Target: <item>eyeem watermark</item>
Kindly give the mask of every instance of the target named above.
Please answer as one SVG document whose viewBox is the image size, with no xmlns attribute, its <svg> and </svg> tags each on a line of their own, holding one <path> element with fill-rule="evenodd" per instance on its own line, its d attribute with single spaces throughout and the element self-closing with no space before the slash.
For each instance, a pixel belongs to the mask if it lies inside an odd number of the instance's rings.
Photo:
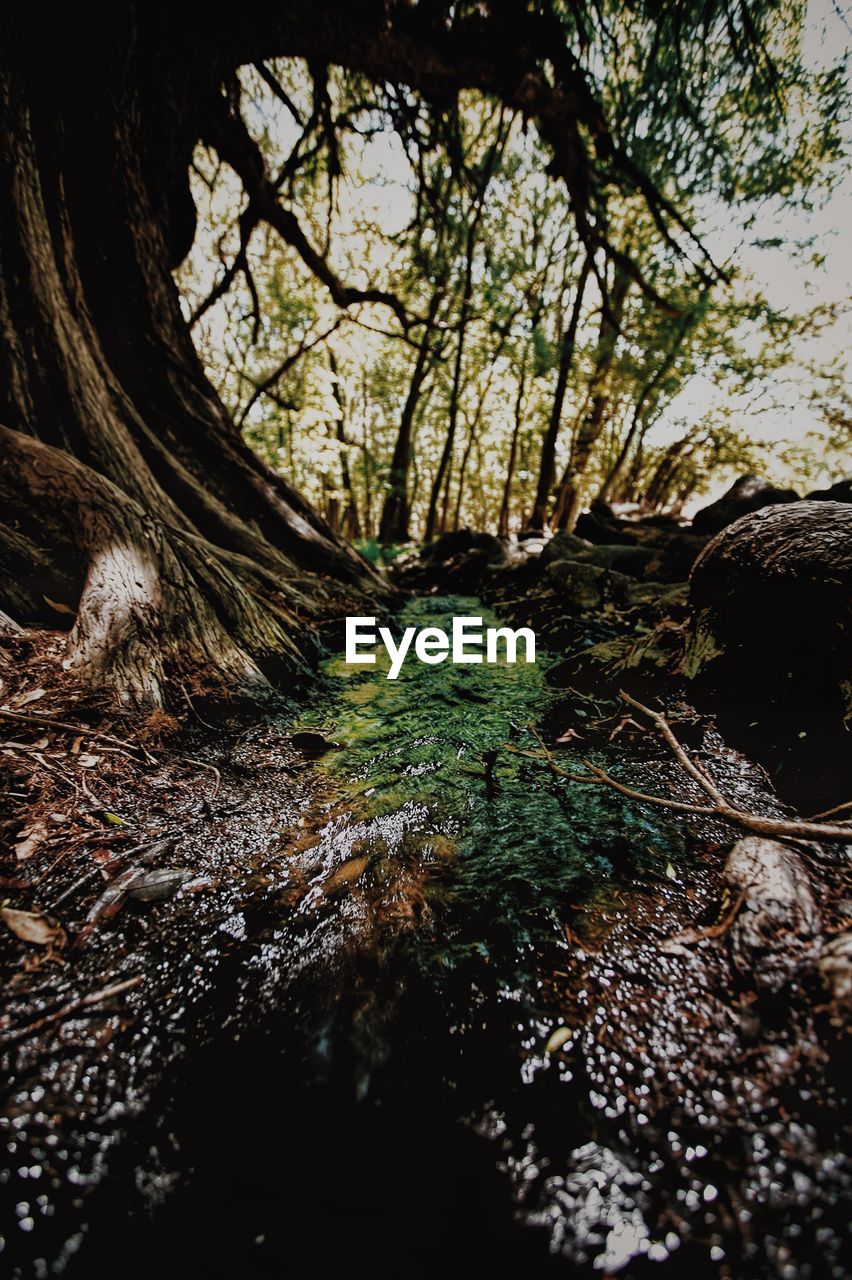
<svg viewBox="0 0 852 1280">
<path fill-rule="evenodd" d="M 436 665 L 448 660 L 456 664 L 494 664 L 502 659 L 511 664 L 517 663 L 519 644 L 523 643 L 525 663 L 535 663 L 535 633 L 529 628 L 516 629 L 493 627 L 483 629 L 481 617 L 467 616 L 453 618 L 452 635 L 437 627 L 407 627 L 397 643 L 391 630 L 386 627 L 376 628 L 376 617 L 346 617 L 345 624 L 345 661 L 351 664 L 376 664 L 376 653 L 362 650 L 376 647 L 380 641 L 388 653 L 391 663 L 386 678 L 395 680 L 412 651 L 417 660 L 428 665 Z"/>
</svg>

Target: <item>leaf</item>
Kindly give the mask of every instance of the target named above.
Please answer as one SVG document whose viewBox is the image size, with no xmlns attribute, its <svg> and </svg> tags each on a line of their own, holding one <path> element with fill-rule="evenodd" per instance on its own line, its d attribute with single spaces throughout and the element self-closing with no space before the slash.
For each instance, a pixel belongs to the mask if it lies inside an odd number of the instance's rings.
<svg viewBox="0 0 852 1280">
<path fill-rule="evenodd" d="M 675 868 L 669 860 L 666 865 L 665 872 L 666 876 L 670 879 L 676 881 L 678 877 Z"/>
<path fill-rule="evenodd" d="M 99 755 L 89 754 L 78 754 L 78 763 L 82 768 L 91 769 L 96 767 L 103 757 Z"/>
<path fill-rule="evenodd" d="M 325 882 L 323 887 L 326 892 L 335 890 L 358 879 L 366 869 L 370 860 L 368 856 L 361 856 L 350 858 L 337 868 Z"/>
<path fill-rule="evenodd" d="M 151 903 L 168 899 L 187 881 L 193 877 L 193 872 L 187 869 L 175 868 L 158 868 L 142 875 L 124 890 L 128 896 L 139 902 Z"/>
<path fill-rule="evenodd" d="M 23 707 L 42 698 L 47 691 L 41 687 L 17 696 L 13 701 L 13 705 L 17 708 Z"/>
<path fill-rule="evenodd" d="M 57 948 L 63 946 L 66 940 L 65 932 L 60 926 L 52 925 L 42 913 L 25 911 L 4 907 L 0 911 L 4 922 L 10 931 L 23 941 L 37 945 Z"/>
<path fill-rule="evenodd" d="M 571 1032 L 566 1026 L 561 1026 L 553 1030 L 550 1036 L 545 1047 L 545 1052 L 551 1054 L 560 1049 L 567 1041 L 571 1039 Z"/>
<path fill-rule="evenodd" d="M 43 599 L 48 606 L 56 612 L 72 616 L 76 616 L 76 610 L 63 603 L 55 601 L 43 594 Z"/>
<path fill-rule="evenodd" d="M 103 819 L 112 825 L 121 827 L 127 825 L 127 821 L 116 814 L 108 810 L 103 810 L 102 813 Z"/>
<path fill-rule="evenodd" d="M 14 847 L 17 860 L 24 861 L 30 858 L 39 846 L 47 838 L 47 830 L 43 823 L 36 823 L 21 830 L 18 834 L 20 838 Z"/>
</svg>

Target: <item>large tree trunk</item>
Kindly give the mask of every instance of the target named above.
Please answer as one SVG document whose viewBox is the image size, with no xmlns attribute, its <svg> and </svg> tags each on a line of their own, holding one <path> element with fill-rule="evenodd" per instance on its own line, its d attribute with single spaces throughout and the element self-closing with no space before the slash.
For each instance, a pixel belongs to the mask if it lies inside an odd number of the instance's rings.
<svg viewBox="0 0 852 1280">
<path fill-rule="evenodd" d="M 184 322 L 170 268 L 188 251 L 195 227 L 186 170 L 198 132 L 193 111 L 198 91 L 183 50 L 165 50 L 155 23 L 149 42 L 124 13 L 92 31 L 58 30 L 40 40 L 9 32 L 0 51 L 0 370 L 0 420 L 4 425 L 4 536 L 29 540 L 55 568 L 53 591 L 77 614 L 69 639 L 69 659 L 87 682 L 111 684 L 126 699 L 163 702 L 168 680 L 191 670 L 199 683 L 256 687 L 294 664 L 297 617 L 317 617 L 332 610 L 325 576 L 349 582 L 354 600 L 372 582 L 364 565 L 284 480 L 263 465 L 242 440 L 206 378 Z M 44 601 L 0 597 L 0 607 L 20 624 L 43 623 Z M 207 91 L 215 92 L 222 72 L 206 66 Z M 74 38 L 65 57 L 62 40 Z"/>
</svg>

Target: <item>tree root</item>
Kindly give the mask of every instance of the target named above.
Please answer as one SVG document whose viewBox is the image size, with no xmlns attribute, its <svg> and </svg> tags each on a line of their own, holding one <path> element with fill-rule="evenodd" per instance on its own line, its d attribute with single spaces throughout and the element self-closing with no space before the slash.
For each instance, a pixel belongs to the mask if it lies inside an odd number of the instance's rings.
<svg viewBox="0 0 852 1280">
<path fill-rule="evenodd" d="M 783 839 L 840 841 L 852 844 L 852 822 L 833 824 L 802 820 L 768 818 L 744 809 L 727 799 L 701 764 L 691 758 L 676 737 L 663 714 L 647 707 L 622 690 L 618 693 L 622 700 L 652 721 L 684 770 L 707 796 L 710 803 L 700 804 L 671 799 L 639 791 L 618 781 L 603 769 L 587 758 L 582 761 L 588 773 L 582 774 L 564 769 L 556 763 L 552 753 L 538 733 L 532 730 L 544 754 L 523 751 L 508 745 L 505 749 L 537 759 L 544 759 L 553 774 L 579 783 L 608 786 L 634 801 L 682 813 L 717 819 L 762 835 Z M 842 805 L 832 812 L 838 812 L 851 806 Z"/>
</svg>

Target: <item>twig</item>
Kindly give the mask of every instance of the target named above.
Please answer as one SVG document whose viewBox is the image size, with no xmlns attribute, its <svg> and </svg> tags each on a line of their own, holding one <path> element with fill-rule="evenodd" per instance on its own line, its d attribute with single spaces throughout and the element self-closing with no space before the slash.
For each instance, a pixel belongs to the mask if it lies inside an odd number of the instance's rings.
<svg viewBox="0 0 852 1280">
<path fill-rule="evenodd" d="M 726 798 L 702 767 L 693 762 L 675 736 L 664 716 L 645 706 L 622 691 L 620 697 L 654 722 L 681 765 L 710 799 L 711 804 L 699 804 L 675 800 L 638 791 L 618 781 L 591 760 L 584 758 L 582 762 L 588 772 L 584 775 L 567 770 L 555 763 L 552 753 L 533 726 L 530 730 L 542 748 L 544 760 L 555 775 L 580 783 L 607 785 L 633 801 L 684 813 L 722 820 L 771 837 L 801 840 L 805 839 L 839 841 L 852 844 L 852 826 L 783 819 L 768 818 L 740 808 Z M 535 759 L 542 759 L 541 754 L 523 751 L 507 744 L 506 750 Z"/>
<path fill-rule="evenodd" d="M 808 821 L 814 821 L 834 816 L 842 812 L 852 809 L 852 801 L 850 801 L 812 815 Z"/>
<path fill-rule="evenodd" d="M 11 1032 L 0 1035 L 0 1044 L 8 1045 L 29 1037 L 44 1027 L 61 1021 L 83 1008 L 87 1008 L 118 995 L 139 985 L 143 980 L 141 976 L 136 976 L 72 1001 L 50 1014 L 46 1015 L 27 1025 Z"/>
<path fill-rule="evenodd" d="M 663 950 L 676 945 L 690 945 L 708 939 L 715 939 L 722 936 L 728 931 L 747 897 L 747 890 L 743 889 L 737 896 L 729 911 L 718 921 L 714 924 L 703 928 L 685 930 L 666 939 L 663 944 Z"/>
<path fill-rule="evenodd" d="M 197 711 L 184 684 L 181 683 L 179 687 L 190 710 L 198 721 L 207 728 L 214 729 L 214 727 L 204 720 Z"/>
<path fill-rule="evenodd" d="M 81 735 L 109 743 L 133 751 L 139 751 L 150 764 L 157 764 L 156 758 L 149 753 L 141 744 L 134 744 L 95 730 L 83 725 L 57 720 L 50 717 L 22 713 L 0 708 L 0 717 L 17 721 L 56 729 Z"/>
<path fill-rule="evenodd" d="M 210 763 L 187 757 L 179 757 L 187 762 L 203 769 L 207 769 L 214 774 L 215 780 L 214 788 L 211 798 L 215 798 L 219 791 L 221 784 L 221 774 L 218 768 Z"/>
</svg>

